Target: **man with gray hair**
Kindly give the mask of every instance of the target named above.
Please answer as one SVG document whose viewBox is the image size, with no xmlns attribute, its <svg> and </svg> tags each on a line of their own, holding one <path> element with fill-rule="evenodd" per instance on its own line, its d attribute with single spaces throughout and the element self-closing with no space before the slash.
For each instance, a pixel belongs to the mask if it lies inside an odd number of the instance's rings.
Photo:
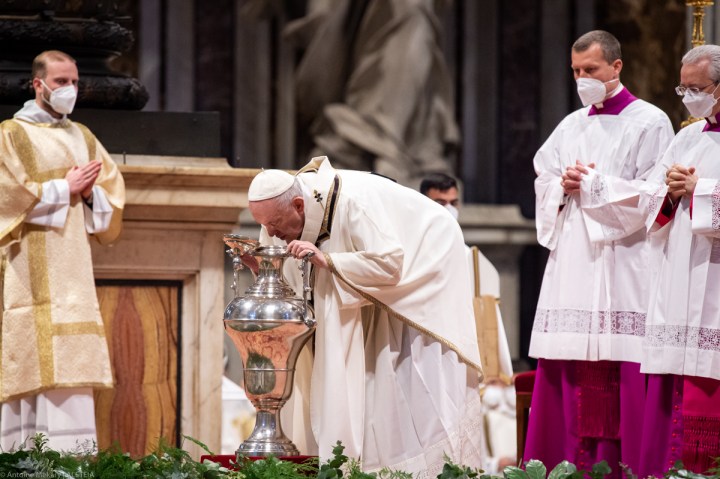
<svg viewBox="0 0 720 479">
<path fill-rule="evenodd" d="M 474 323 L 470 280 L 463 237 L 459 225 L 444 208 L 428 198 L 385 177 L 365 172 L 334 169 L 326 157 L 317 157 L 294 176 L 279 170 L 264 170 L 254 178 L 248 190 L 249 208 L 255 220 L 262 225 L 260 243 L 286 244 L 289 252 L 298 259 L 311 255 L 314 309 L 317 322 L 312 361 L 299 359 L 294 392 L 287 409 L 294 413 L 286 428 L 293 442 L 305 453 L 318 453 L 323 460 L 331 457 L 333 445 L 340 439 L 348 456 L 362 459 L 363 470 L 372 471 L 387 467 L 427 478 L 441 475 L 446 455 L 454 461 L 475 467 L 482 466 L 485 443 L 478 385 L 482 377 Z M 287 261 L 285 277 L 301 292 L 296 266 Z"/>
<path fill-rule="evenodd" d="M 639 463 L 645 381 L 640 365 L 649 290 L 650 265 L 645 230 L 645 211 L 638 207 L 638 197 L 645 181 L 672 139 L 673 131 L 668 117 L 656 107 L 633 96 L 619 80 L 623 65 L 619 42 L 611 33 L 595 30 L 580 37 L 571 49 L 571 66 L 584 107 L 566 116 L 534 157 L 537 229 L 538 241 L 550 251 L 536 311 L 529 353 L 538 359 L 524 460 L 539 459 L 551 467 L 566 459 L 583 469 L 605 459 L 613 470 L 611 477 L 621 478 L 620 461 L 637 470 Z"/>
<path fill-rule="evenodd" d="M 692 116 L 699 120 L 680 130 L 650 178 L 659 186 L 648 190 L 648 224 L 650 241 L 654 244 L 658 267 L 650 298 L 641 371 L 649 374 L 643 440 L 643 457 L 639 476 L 660 475 L 679 459 L 687 469 L 701 473 L 714 466 L 712 457 L 720 455 L 720 300 L 720 132 L 720 46 L 704 45 L 692 49 L 683 57 L 679 85 L 675 89 Z"/>
</svg>

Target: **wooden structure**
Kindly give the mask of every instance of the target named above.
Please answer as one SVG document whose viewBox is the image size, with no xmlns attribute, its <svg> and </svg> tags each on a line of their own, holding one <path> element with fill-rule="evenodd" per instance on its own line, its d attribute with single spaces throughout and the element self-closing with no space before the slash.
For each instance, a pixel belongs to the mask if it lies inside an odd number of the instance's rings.
<svg viewBox="0 0 720 479">
<path fill-rule="evenodd" d="M 117 157 L 126 183 L 127 195 L 123 232 L 118 242 L 110 247 L 93 246 L 93 257 L 99 298 L 111 351 L 115 389 L 97 392 L 96 412 L 99 446 L 106 447 L 115 442 L 133 455 L 142 455 L 153 449 L 161 436 L 172 444 L 180 444 L 196 458 L 201 451 L 195 445 L 181 440 L 182 435 L 193 437 L 215 450 L 220 450 L 221 384 L 223 369 L 223 331 L 222 320 L 225 287 L 223 233 L 230 232 L 237 224 L 239 212 L 247 205 L 247 187 L 257 170 L 235 169 L 229 167 L 224 159 L 153 158 Z"/>
<path fill-rule="evenodd" d="M 514 379 L 516 394 L 517 442 L 517 458 L 519 462 L 523 456 L 527 431 L 532 395 L 536 373 L 535 369 L 530 371 L 517 374 Z"/>
</svg>

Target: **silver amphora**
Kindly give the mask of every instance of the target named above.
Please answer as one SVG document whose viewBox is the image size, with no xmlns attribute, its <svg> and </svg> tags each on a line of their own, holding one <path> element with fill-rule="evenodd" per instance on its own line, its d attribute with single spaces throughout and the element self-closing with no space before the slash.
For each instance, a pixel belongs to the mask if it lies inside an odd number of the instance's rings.
<svg viewBox="0 0 720 479">
<path fill-rule="evenodd" d="M 241 356 L 244 370 L 244 386 L 246 394 L 256 410 L 256 420 L 253 432 L 237 449 L 237 456 L 299 456 L 298 448 L 283 434 L 280 419 L 280 410 L 291 395 L 297 358 L 302 348 L 314 333 L 315 323 L 312 310 L 307 303 L 308 281 L 307 261 L 303 259 L 302 266 L 304 283 L 303 298 L 297 297 L 294 290 L 284 280 L 282 271 L 285 260 L 291 256 L 283 246 L 261 246 L 257 241 L 237 235 L 225 235 L 224 240 L 231 249 L 227 251 L 233 258 L 235 278 L 235 297 L 226 307 L 223 320 L 225 328 Z M 239 258 L 244 255 L 254 256 L 260 268 L 253 284 L 241 297 L 238 291 L 238 271 L 244 268 Z"/>
</svg>

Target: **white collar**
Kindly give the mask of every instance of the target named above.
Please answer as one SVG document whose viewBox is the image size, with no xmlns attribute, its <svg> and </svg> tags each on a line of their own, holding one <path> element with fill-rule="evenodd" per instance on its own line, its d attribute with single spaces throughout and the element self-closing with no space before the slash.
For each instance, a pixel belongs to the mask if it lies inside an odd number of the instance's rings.
<svg viewBox="0 0 720 479">
<path fill-rule="evenodd" d="M 67 115 L 63 115 L 60 119 L 54 117 L 38 105 L 35 99 L 33 99 L 25 102 L 22 108 L 14 114 L 14 118 L 24 120 L 33 123 L 51 123 L 49 124 L 59 123 L 67 119 Z"/>
</svg>

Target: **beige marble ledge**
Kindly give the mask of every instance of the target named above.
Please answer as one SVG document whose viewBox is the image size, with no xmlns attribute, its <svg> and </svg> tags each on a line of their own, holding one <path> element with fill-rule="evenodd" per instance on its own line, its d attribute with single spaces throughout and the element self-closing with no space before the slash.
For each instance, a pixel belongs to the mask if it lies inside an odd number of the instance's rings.
<svg viewBox="0 0 720 479">
<path fill-rule="evenodd" d="M 466 243 L 475 245 L 492 244 L 515 245 L 522 245 L 537 244 L 535 221 L 523 217 L 518 205 L 501 205 L 467 204 L 460 207 L 459 222 L 463 231 Z"/>
<path fill-rule="evenodd" d="M 191 167 L 206 168 L 210 167 L 230 169 L 231 168 L 224 157 L 193 157 L 177 156 L 155 155 L 135 155 L 117 154 L 111 153 L 110 156 L 118 165 L 127 166 L 158 166 L 181 167 Z"/>
<path fill-rule="evenodd" d="M 500 227 L 520 229 L 535 229 L 535 221 L 522 216 L 519 205 L 511 204 L 496 205 L 486 204 L 464 204 L 460 206 L 459 217 L 460 224 L 464 226 L 483 227 Z"/>
<path fill-rule="evenodd" d="M 111 155 L 116 162 L 125 181 L 126 189 L 126 204 L 124 216 L 126 220 L 147 221 L 223 223 L 236 224 L 239 213 L 247 206 L 247 190 L 252 179 L 260 170 L 233 168 L 228 165 L 224 158 L 202 158 L 120 155 Z"/>
<path fill-rule="evenodd" d="M 466 244 L 471 245 L 476 245 L 480 247 L 484 245 L 521 246 L 537 244 L 537 239 L 535 231 L 520 231 L 505 229 L 479 230 L 463 227 L 463 234 Z"/>
<path fill-rule="evenodd" d="M 223 234 L 233 232 L 237 228 L 238 216 L 234 210 L 232 212 L 234 216 L 230 216 L 230 211 L 221 211 L 215 213 L 216 221 L 212 221 L 207 217 L 203 217 L 203 221 L 183 222 L 172 222 L 138 218 L 137 212 L 142 210 L 136 209 L 132 219 L 128 219 L 130 215 L 124 213 L 123 226 L 123 230 L 161 230 L 169 234 L 180 234 L 191 231 L 213 232 L 217 232 L 220 238 Z M 217 218 L 224 214 L 233 221 L 217 221 Z"/>
</svg>

